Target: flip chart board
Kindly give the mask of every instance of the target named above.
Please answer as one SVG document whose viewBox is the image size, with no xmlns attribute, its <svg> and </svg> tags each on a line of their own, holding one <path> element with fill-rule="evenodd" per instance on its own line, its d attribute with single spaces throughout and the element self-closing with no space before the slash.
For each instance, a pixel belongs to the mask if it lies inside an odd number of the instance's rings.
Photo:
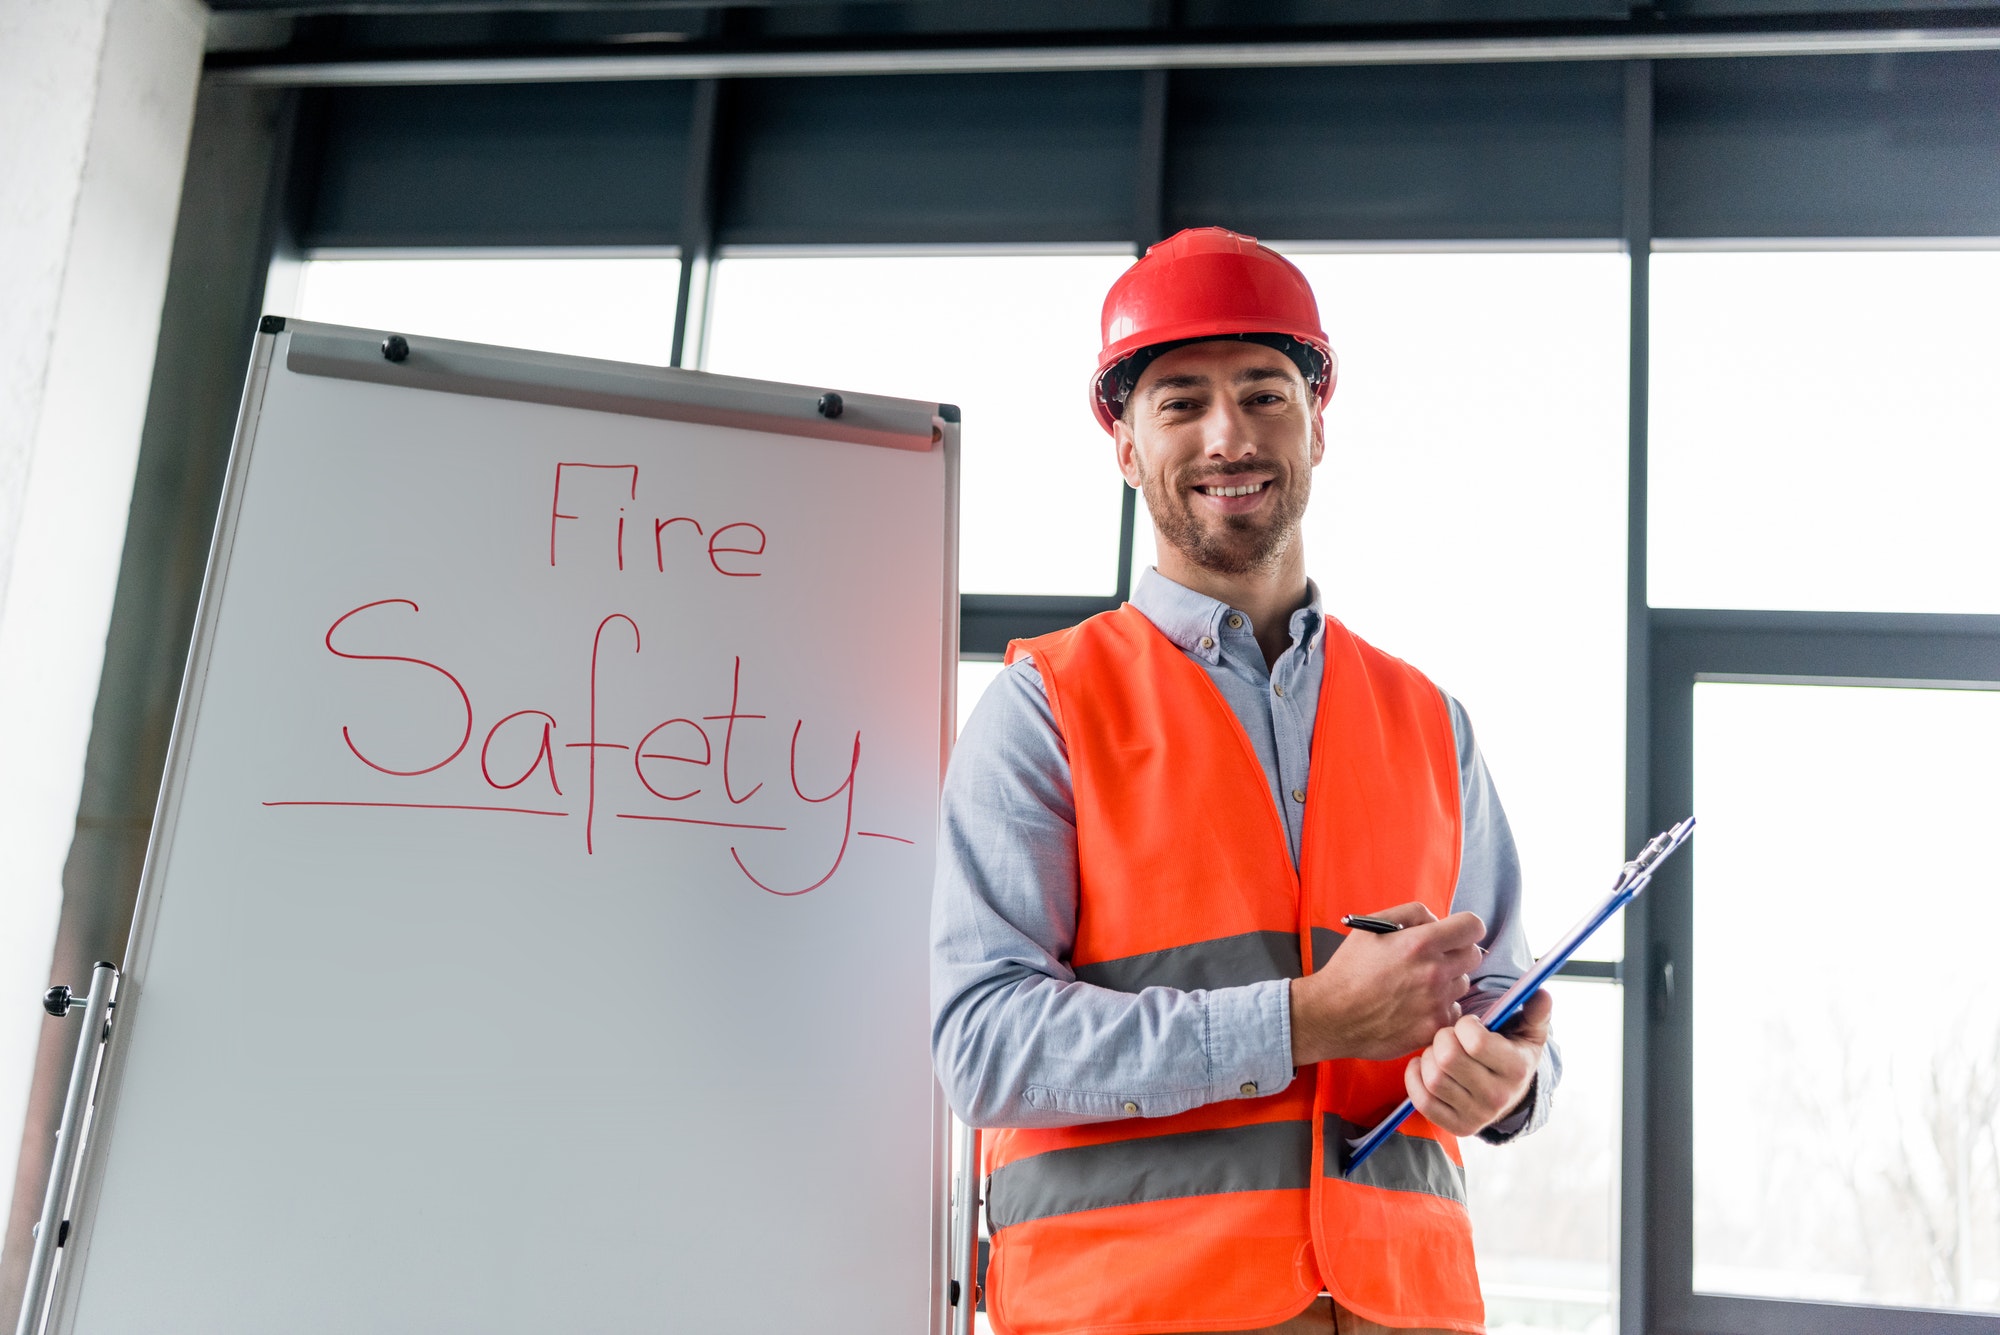
<svg viewBox="0 0 2000 1335">
<path fill-rule="evenodd" d="M 778 1324 L 871 1335 L 942 1330 L 946 1121 L 927 1060 L 926 925 L 938 789 L 954 711 L 957 412 L 926 404 L 411 338 L 391 361 L 382 333 L 266 320 L 250 377 L 71 1235 L 56 1283 L 53 1329 L 95 1335 L 150 1333 L 764 1331 Z"/>
</svg>

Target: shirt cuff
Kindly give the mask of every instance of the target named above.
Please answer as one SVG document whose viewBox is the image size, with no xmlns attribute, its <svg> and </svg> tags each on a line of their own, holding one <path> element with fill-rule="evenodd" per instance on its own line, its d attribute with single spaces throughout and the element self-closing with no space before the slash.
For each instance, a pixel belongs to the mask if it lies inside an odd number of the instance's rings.
<svg viewBox="0 0 2000 1335">
<path fill-rule="evenodd" d="M 1518 1106 L 1502 1118 L 1478 1133 L 1480 1138 L 1490 1144 L 1504 1144 L 1537 1130 L 1547 1123 L 1551 1108 L 1553 1091 L 1559 1077 L 1559 1064 L 1554 1043 L 1545 1046 L 1529 1091 Z"/>
<path fill-rule="evenodd" d="M 1276 979 L 1238 987 L 1216 989 L 1203 993 L 1204 1039 L 1210 1082 L 1208 1102 L 1273 1095 L 1288 1086 L 1294 1076 L 1291 1059 L 1290 980 Z"/>
</svg>

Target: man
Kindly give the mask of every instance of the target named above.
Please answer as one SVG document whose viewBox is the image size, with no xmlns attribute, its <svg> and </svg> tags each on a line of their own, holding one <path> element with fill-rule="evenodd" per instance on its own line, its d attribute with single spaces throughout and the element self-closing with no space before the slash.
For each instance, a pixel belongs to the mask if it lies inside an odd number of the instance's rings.
<svg viewBox="0 0 2000 1335">
<path fill-rule="evenodd" d="M 1513 841 L 1462 709 L 1413 669 L 1365 644 L 1320 610 L 1299 537 L 1337 369 L 1304 275 L 1253 239 L 1212 227 L 1184 232 L 1152 249 L 1111 288 L 1092 403 L 1128 483 L 1145 492 L 1160 555 L 1125 608 L 1015 647 L 960 739 L 946 783 L 933 938 L 933 1059 L 954 1109 L 986 1136 L 990 1319 L 1001 1335 L 1483 1328 L 1456 1135 L 1508 1139 L 1542 1122 L 1558 1074 L 1544 994 L 1498 1035 L 1476 1018 L 1528 965 Z M 1349 1177 L 1345 1145 L 1409 1094 L 1420 1113 Z M 1402 929 L 1378 934 L 1346 929 L 1350 913 L 1390 919 Z"/>
</svg>

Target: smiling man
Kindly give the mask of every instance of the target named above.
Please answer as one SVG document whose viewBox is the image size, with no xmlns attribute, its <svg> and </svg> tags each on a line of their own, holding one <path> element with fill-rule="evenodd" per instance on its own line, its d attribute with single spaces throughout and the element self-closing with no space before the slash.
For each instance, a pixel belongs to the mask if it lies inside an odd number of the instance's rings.
<svg viewBox="0 0 2000 1335">
<path fill-rule="evenodd" d="M 1152 249 L 1111 288 L 1091 400 L 1129 484 L 1144 491 L 1160 552 L 1126 607 L 1016 646 L 962 734 L 947 777 L 933 925 L 933 1060 L 955 1110 L 986 1136 L 990 1319 L 1001 1335 L 1480 1330 L 1484 1322 L 1456 1136 L 1508 1140 L 1542 1123 L 1559 1073 L 1543 994 L 1499 1035 L 1476 1018 L 1528 965 L 1514 843 L 1463 710 L 1412 667 L 1366 644 L 1321 610 L 1300 538 L 1337 369 L 1309 285 L 1295 266 L 1248 237 L 1214 228 L 1186 231 Z M 1349 1177 L 1345 1145 L 1409 1094 L 1420 1113 Z M 1349 931 L 1348 914 L 1387 919 L 1400 930 Z"/>
</svg>

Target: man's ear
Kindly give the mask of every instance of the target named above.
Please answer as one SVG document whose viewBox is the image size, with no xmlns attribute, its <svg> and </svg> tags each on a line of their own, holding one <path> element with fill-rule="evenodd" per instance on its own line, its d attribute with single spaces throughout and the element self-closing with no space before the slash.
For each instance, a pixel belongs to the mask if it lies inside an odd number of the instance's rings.
<svg viewBox="0 0 2000 1335">
<path fill-rule="evenodd" d="M 1325 451 L 1325 431 L 1322 407 L 1315 406 L 1312 412 L 1312 439 L 1310 449 L 1310 464 L 1316 468 L 1322 461 Z"/>
<path fill-rule="evenodd" d="M 1114 446 L 1119 470 L 1127 483 L 1135 489 L 1142 488 L 1143 473 L 1138 456 L 1135 436 L 1128 422 L 1121 419 L 1113 422 Z"/>
</svg>

